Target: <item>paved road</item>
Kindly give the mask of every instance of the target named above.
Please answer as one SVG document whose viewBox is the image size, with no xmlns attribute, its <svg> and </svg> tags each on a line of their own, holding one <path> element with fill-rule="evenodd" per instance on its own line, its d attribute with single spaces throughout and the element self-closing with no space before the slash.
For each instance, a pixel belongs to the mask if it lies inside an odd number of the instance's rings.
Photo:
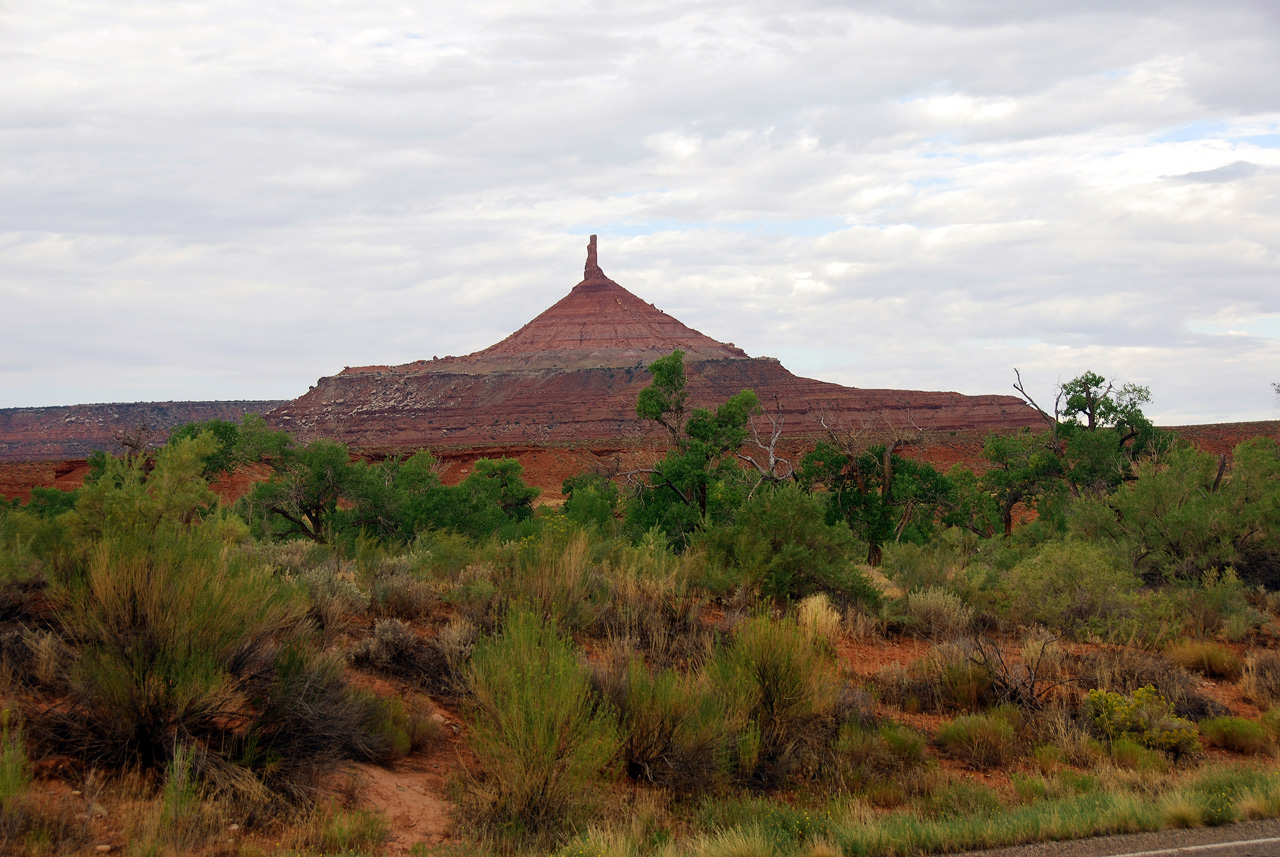
<svg viewBox="0 0 1280 857">
<path fill-rule="evenodd" d="M 959 857 L 1280 857 L 1280 818 L 1217 827 L 1114 836 L 1067 842 L 1042 843 L 977 852 L 969 852 Z"/>
</svg>

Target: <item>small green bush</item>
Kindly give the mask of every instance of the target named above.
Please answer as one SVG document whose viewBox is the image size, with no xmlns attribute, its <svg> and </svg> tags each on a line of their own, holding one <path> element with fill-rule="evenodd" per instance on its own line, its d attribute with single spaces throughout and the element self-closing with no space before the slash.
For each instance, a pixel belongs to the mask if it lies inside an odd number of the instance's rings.
<svg viewBox="0 0 1280 857">
<path fill-rule="evenodd" d="M 1086 697 L 1086 709 L 1096 729 L 1113 742 L 1121 738 L 1128 737 L 1138 741 L 1142 746 L 1169 753 L 1176 758 L 1199 752 L 1201 748 L 1195 724 L 1174 715 L 1170 705 L 1149 685 L 1135 691 L 1132 696 L 1107 691 L 1091 690 Z"/>
<path fill-rule="evenodd" d="M 1156 750 L 1145 747 L 1131 737 L 1123 736 L 1114 740 L 1111 745 L 1111 758 L 1119 767 L 1131 770 L 1154 772 L 1164 772 L 1169 768 L 1168 761 L 1165 755 Z"/>
<path fill-rule="evenodd" d="M 0 713 L 0 814 L 15 797 L 25 793 L 31 780 L 31 773 L 22 729 L 14 721 L 13 713 L 8 709 L 2 709 Z"/>
<path fill-rule="evenodd" d="M 1234 752 L 1250 755 L 1260 754 L 1269 750 L 1271 746 L 1270 737 L 1262 724 L 1241 718 L 1226 716 L 1206 719 L 1200 722 L 1199 729 L 1202 736 L 1212 745 Z"/>
<path fill-rule="evenodd" d="M 575 655 L 572 645 L 558 636 L 554 627 L 520 605 L 509 612 L 501 632 L 476 643 L 467 674 L 473 697 L 472 747 L 484 773 L 472 786 L 471 796 L 477 819 L 500 834 L 515 839 L 554 839 L 571 824 L 583 820 L 599 795 L 599 784 L 620 745 L 614 714 L 594 704 L 587 674 Z"/>
<path fill-rule="evenodd" d="M 1222 645 L 1203 641 L 1183 640 L 1166 649 L 1166 656 L 1175 663 L 1190 671 L 1202 674 L 1210 678 L 1234 680 L 1239 679 L 1242 674 L 1244 665 L 1242 659 L 1231 650 Z"/>
<path fill-rule="evenodd" d="M 960 717 L 939 729 L 936 740 L 942 751 L 976 768 L 988 768 L 1006 765 L 1018 755 L 1019 744 L 1016 730 L 1006 719 L 997 716 L 977 714 Z"/>
</svg>

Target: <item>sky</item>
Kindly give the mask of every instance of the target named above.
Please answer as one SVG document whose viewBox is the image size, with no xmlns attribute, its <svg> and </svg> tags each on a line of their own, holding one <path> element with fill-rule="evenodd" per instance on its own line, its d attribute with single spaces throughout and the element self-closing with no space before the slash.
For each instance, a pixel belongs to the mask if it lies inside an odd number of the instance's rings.
<svg viewBox="0 0 1280 857">
<path fill-rule="evenodd" d="M 844 0 L 513 2 L 0 0 L 0 408 L 120 401 L 294 398 L 345 366 L 401 363 L 474 351 L 500 340 L 560 298 L 581 278 L 588 234 L 599 233 L 600 265 L 612 279 L 698 330 L 809 377 L 857 386 L 1011 394 L 1015 367 L 1042 405 L 1059 384 L 1087 370 L 1151 388 L 1147 413 L 1163 425 L 1280 418 L 1280 114 L 1280 5 L 1272 0 L 1073 0 Z"/>
</svg>

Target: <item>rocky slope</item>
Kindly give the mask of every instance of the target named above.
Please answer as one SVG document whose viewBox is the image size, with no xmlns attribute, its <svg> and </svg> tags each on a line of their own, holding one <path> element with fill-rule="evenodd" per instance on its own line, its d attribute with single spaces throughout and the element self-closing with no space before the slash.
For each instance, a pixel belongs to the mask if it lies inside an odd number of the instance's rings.
<svg viewBox="0 0 1280 857">
<path fill-rule="evenodd" d="M 120 452 L 116 434 L 123 432 L 134 432 L 145 425 L 156 442 L 163 442 L 171 429 L 189 422 L 220 419 L 238 422 L 247 413 L 263 413 L 281 404 L 277 401 L 222 401 L 218 402 L 168 402 L 99 404 L 53 407 L 0 409 L 0 462 L 25 462 L 82 459 L 97 450 Z"/>
<path fill-rule="evenodd" d="M 853 388 L 795 376 L 773 358 L 752 358 L 731 343 L 718 343 L 647 303 L 606 277 L 598 265 L 593 235 L 582 281 L 565 297 L 508 338 L 475 354 L 400 365 L 351 368 L 320 381 L 309 393 L 268 413 L 268 420 L 304 438 L 331 436 L 367 449 L 406 447 L 459 447 L 616 441 L 644 437 L 650 429 L 634 415 L 637 395 L 650 381 L 647 364 L 677 349 L 684 350 L 692 404 L 712 405 L 745 388 L 754 390 L 768 411 L 781 415 L 787 435 L 821 434 L 824 425 L 846 429 L 915 427 L 936 432 L 1008 430 L 1041 424 L 1038 415 L 1017 397 Z"/>
</svg>

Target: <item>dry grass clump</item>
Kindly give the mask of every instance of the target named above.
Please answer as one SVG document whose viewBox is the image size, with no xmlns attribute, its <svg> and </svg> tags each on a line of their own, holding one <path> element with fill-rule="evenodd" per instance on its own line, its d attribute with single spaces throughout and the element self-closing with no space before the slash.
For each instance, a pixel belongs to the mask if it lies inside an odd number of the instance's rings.
<svg viewBox="0 0 1280 857">
<path fill-rule="evenodd" d="M 814 641 L 834 651 L 841 632 L 841 616 L 833 606 L 825 593 L 816 593 L 801 600 L 796 608 L 796 616 L 801 629 Z"/>
<path fill-rule="evenodd" d="M 1230 649 L 1220 644 L 1205 641 L 1183 640 L 1172 645 L 1166 649 L 1165 654 L 1174 663 L 1192 672 L 1198 673 L 1210 678 L 1235 681 L 1240 678 L 1244 667 L 1243 660 Z"/>
<path fill-rule="evenodd" d="M 1280 704 L 1280 652 L 1272 651 L 1258 651 L 1247 656 L 1240 685 L 1241 690 L 1246 699 L 1261 707 Z"/>
</svg>

